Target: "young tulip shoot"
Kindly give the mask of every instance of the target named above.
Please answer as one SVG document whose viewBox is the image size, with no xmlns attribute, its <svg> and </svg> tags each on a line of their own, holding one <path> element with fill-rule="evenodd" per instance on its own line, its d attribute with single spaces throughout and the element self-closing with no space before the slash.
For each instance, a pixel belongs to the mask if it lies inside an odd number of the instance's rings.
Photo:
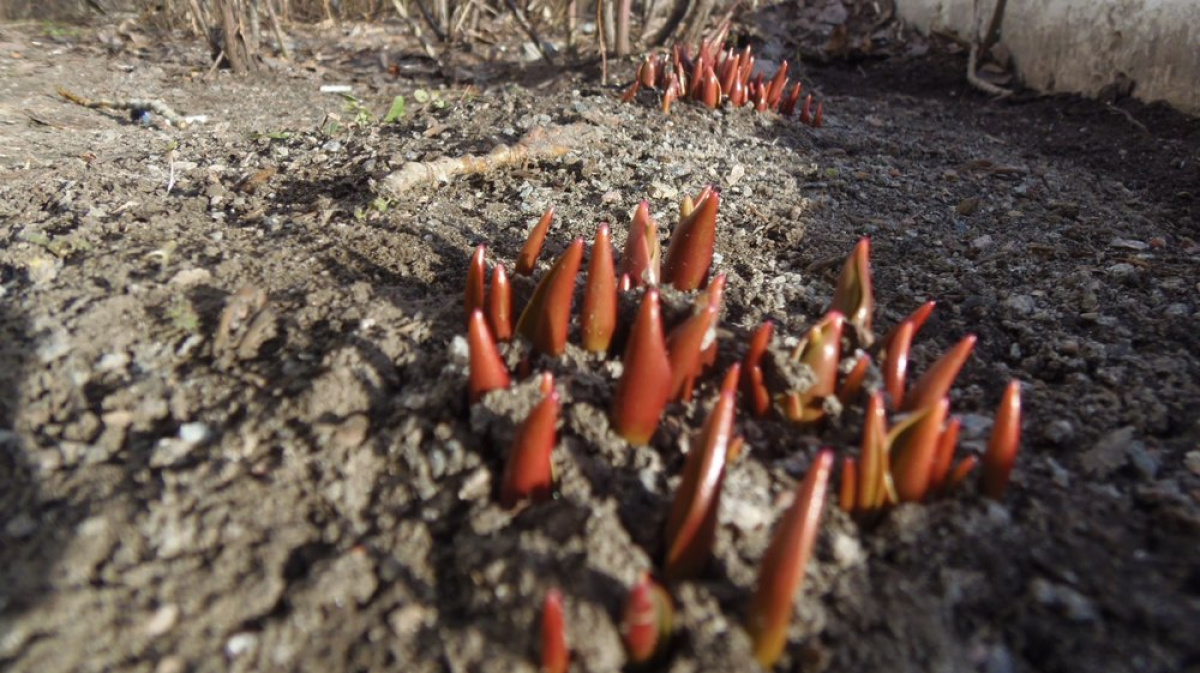
<svg viewBox="0 0 1200 673">
<path fill-rule="evenodd" d="M 981 492 L 987 497 L 997 501 L 1001 499 L 1007 487 L 1019 448 L 1021 423 L 1020 382 L 1015 380 L 1008 385 L 997 412 L 990 441 L 983 459 L 983 467 L 980 484 Z"/>
<path fill-rule="evenodd" d="M 558 589 L 551 589 L 547 592 L 543 605 L 541 623 L 541 668 L 540 673 L 567 673 L 569 665 L 570 658 L 565 629 L 565 621 L 562 602 L 562 595 Z"/>
<path fill-rule="evenodd" d="M 631 591 L 624 610 L 622 624 L 622 633 L 630 662 L 636 666 L 649 663 L 665 652 L 674 628 L 674 609 L 670 597 L 663 588 L 652 580 L 648 574 L 644 574 Z"/>
<path fill-rule="evenodd" d="M 824 399 L 835 393 L 840 355 L 840 345 L 844 322 L 842 313 L 830 311 L 822 321 L 810 329 L 806 339 L 799 344 L 790 358 L 808 366 L 814 378 L 813 383 L 806 390 L 788 393 L 784 397 L 784 414 L 790 420 L 804 424 L 817 422 L 824 417 Z"/>
<path fill-rule="evenodd" d="M 680 291 L 696 290 L 704 286 L 713 258 L 715 242 L 716 222 L 720 201 L 719 192 L 706 188 L 696 202 L 695 209 L 680 221 L 673 232 L 663 264 L 663 282 L 670 284 Z"/>
<path fill-rule="evenodd" d="M 851 255 L 847 259 L 840 275 L 830 309 L 839 311 L 846 317 L 846 321 L 855 328 L 860 347 L 868 347 L 873 343 L 872 322 L 874 307 L 873 290 L 870 271 L 869 256 L 869 239 L 865 238 L 860 239 Z"/>
<path fill-rule="evenodd" d="M 483 395 L 492 390 L 508 388 L 510 381 L 510 375 L 500 355 L 496 344 L 491 335 L 482 311 L 477 308 L 472 314 L 468 325 L 469 369 L 469 377 L 468 398 L 471 403 L 477 402 Z"/>
<path fill-rule="evenodd" d="M 661 249 L 657 234 L 657 225 L 650 215 L 648 202 L 644 201 L 639 204 L 634 214 L 618 271 L 618 275 L 628 275 L 633 287 L 655 286 L 659 283 Z"/>
<path fill-rule="evenodd" d="M 552 356 L 561 355 L 565 349 L 570 318 L 570 312 L 576 279 L 582 260 L 584 245 L 583 239 L 576 239 L 560 257 L 538 285 L 518 322 L 517 331 L 532 342 L 535 351 Z"/>
<path fill-rule="evenodd" d="M 641 308 L 632 328 L 623 359 L 623 372 L 616 389 L 612 414 L 613 426 L 616 432 L 633 445 L 647 445 L 656 430 L 662 411 L 670 397 L 671 371 L 663 333 L 658 289 L 647 289 Z"/>
<path fill-rule="evenodd" d="M 725 282 L 725 275 L 720 275 L 713 282 L 709 294 L 715 300 L 702 302 L 696 313 L 672 331 L 667 341 L 667 346 L 671 368 L 671 399 L 690 400 L 695 379 L 701 372 L 702 366 L 701 353 L 715 343 L 715 330 L 720 307 L 720 298 Z"/>
<path fill-rule="evenodd" d="M 519 427 L 505 468 L 501 489 L 500 503 L 503 507 L 510 508 L 522 501 L 542 502 L 551 498 L 554 480 L 551 456 L 556 440 L 556 426 L 559 414 L 559 396 L 550 379 L 550 390 Z M 544 377 L 552 376 L 548 372 Z"/>
<path fill-rule="evenodd" d="M 889 432 L 887 441 L 892 474 L 898 498 L 903 502 L 919 502 L 925 499 L 929 491 L 930 477 L 943 427 L 948 413 L 949 403 L 948 398 L 943 398 L 912 414 Z"/>
<path fill-rule="evenodd" d="M 793 611 L 794 596 L 803 584 L 805 570 L 815 544 L 834 456 L 831 450 L 826 449 L 819 453 L 796 494 L 794 502 L 782 519 L 765 555 L 759 573 L 757 589 L 750 608 L 747 627 L 751 638 L 756 659 L 765 668 L 771 668 L 781 655 L 786 643 L 787 630 Z"/>
<path fill-rule="evenodd" d="M 770 408 L 770 397 L 763 380 L 761 362 L 773 335 L 774 323 L 768 320 L 761 325 L 752 337 L 742 367 L 742 391 L 752 415 L 759 418 L 764 417 Z"/>
<path fill-rule="evenodd" d="M 581 334 L 583 348 L 590 352 L 607 352 L 614 334 L 617 322 L 617 287 L 609 227 L 605 224 L 601 224 L 595 238 L 588 266 L 581 318 Z"/>
<path fill-rule="evenodd" d="M 949 421 L 939 437 L 937 448 L 932 466 L 928 490 L 930 494 L 939 494 L 948 490 L 948 480 L 958 439 L 961 429 L 961 418 L 953 417 Z"/>
<path fill-rule="evenodd" d="M 927 301 L 913 311 L 902 321 L 892 328 L 882 342 L 881 351 L 887 351 L 889 348 L 900 327 L 906 322 L 912 323 L 913 338 L 927 321 L 936 305 L 936 301 Z"/>
<path fill-rule="evenodd" d="M 475 250 L 470 259 L 468 269 L 466 287 L 464 295 L 464 304 L 468 321 L 475 310 L 484 308 L 486 269 L 485 259 L 486 245 L 480 244 Z"/>
<path fill-rule="evenodd" d="M 937 361 L 921 376 L 913 387 L 905 396 L 902 410 L 913 410 L 928 406 L 947 395 L 955 379 L 971 353 L 976 342 L 976 335 L 968 335 Z"/>
<path fill-rule="evenodd" d="M 884 356 L 883 376 L 884 382 L 884 389 L 891 398 L 893 408 L 901 409 L 904 400 L 906 380 L 910 348 L 915 328 L 914 324 L 909 320 L 905 320 L 897 329 L 888 342 Z"/>
<path fill-rule="evenodd" d="M 862 391 L 863 385 L 871 363 L 871 356 L 866 353 L 862 353 L 855 362 L 853 367 L 847 374 L 842 383 L 838 396 L 843 405 L 847 404 L 856 399 Z"/>
<path fill-rule="evenodd" d="M 512 300 L 512 292 L 510 282 L 503 264 L 498 264 L 494 267 L 488 296 L 487 315 L 489 325 L 497 342 L 507 342 L 511 340 L 513 335 Z"/>
<path fill-rule="evenodd" d="M 851 456 L 844 456 L 843 461 L 839 494 L 839 506 L 843 511 L 852 512 L 857 511 L 859 501 L 857 492 L 859 479 L 857 461 Z"/>
<path fill-rule="evenodd" d="M 895 502 L 896 498 L 891 480 L 887 448 L 886 412 L 881 394 L 877 392 L 869 398 L 864 419 L 863 436 L 860 449 L 858 476 L 859 480 L 856 505 L 853 511 L 868 513 Z"/>
<path fill-rule="evenodd" d="M 518 275 L 529 276 L 533 271 L 554 217 L 555 209 L 552 205 L 545 212 L 539 221 L 530 232 L 518 256 L 514 270 Z"/>
<path fill-rule="evenodd" d="M 736 390 L 731 385 L 724 389 L 709 416 L 695 446 L 688 453 L 681 482 L 667 522 L 666 535 L 668 546 L 664 565 L 666 577 L 671 581 L 693 578 L 701 574 L 709 562 L 715 538 L 719 503 L 727 456 L 733 436 L 736 401 Z M 735 364 L 726 379 L 736 381 L 739 365 Z"/>
</svg>

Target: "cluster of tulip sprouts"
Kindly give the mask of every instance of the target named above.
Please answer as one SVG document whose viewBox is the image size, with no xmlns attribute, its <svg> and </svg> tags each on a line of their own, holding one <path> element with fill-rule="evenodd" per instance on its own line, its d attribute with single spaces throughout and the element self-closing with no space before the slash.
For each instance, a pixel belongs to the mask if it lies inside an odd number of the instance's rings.
<svg viewBox="0 0 1200 673">
<path fill-rule="evenodd" d="M 739 51 L 732 48 L 722 49 L 724 34 L 719 34 L 713 39 L 702 41 L 694 56 L 689 45 L 676 45 L 668 58 L 651 51 L 639 65 L 634 81 L 621 97 L 624 102 L 632 101 L 640 89 L 645 88 L 663 92 L 661 102 L 663 113 L 668 113 L 673 102 L 680 99 L 692 99 L 714 110 L 725 102 L 734 107 L 749 106 L 760 112 L 773 111 L 785 116 L 793 116 L 799 106 L 798 121 L 819 128 L 823 123 L 823 104 L 818 102 L 814 111 L 812 94 L 806 95 L 801 103 L 803 87 L 800 82 L 790 82 L 788 76 L 789 64 L 785 59 L 769 80 L 762 72 L 754 73 L 755 59 L 749 46 Z"/>
<path fill-rule="evenodd" d="M 907 374 L 910 345 L 934 307 L 932 301 L 920 307 L 880 340 L 873 333 L 874 302 L 867 241 L 864 237 L 847 258 L 827 314 L 806 332 L 789 357 L 802 376 L 790 378 L 795 389 L 772 390 L 763 371 L 776 326 L 768 321 L 754 332 L 742 359 L 726 370 L 713 405 L 688 454 L 666 524 L 660 577 L 669 585 L 702 577 L 711 561 L 726 468 L 740 456 L 743 440 L 735 431 L 739 405 L 756 419 L 775 414 L 805 431 L 818 431 L 829 416 L 853 406 L 865 410 L 859 453 L 843 457 L 839 505 L 860 519 L 900 502 L 922 501 L 963 484 L 979 461 L 973 456 L 953 462 L 961 423 L 950 415 L 949 389 L 972 351 L 976 337 L 968 335 L 909 386 Z M 615 388 L 609 419 L 612 430 L 631 445 L 649 445 L 669 402 L 691 399 L 698 381 L 716 364 L 716 336 L 726 281 L 725 275 L 710 276 L 721 195 L 707 186 L 694 199 L 685 197 L 665 254 L 661 253 L 657 226 L 645 201 L 634 211 L 619 264 L 614 259 L 610 227 L 599 225 L 588 261 L 577 330 L 580 346 L 590 352 L 608 354 L 618 329 L 620 299 L 641 302 L 631 324 L 624 326 L 623 372 Z M 504 264 L 494 264 L 488 287 L 486 249 L 480 244 L 469 260 L 465 298 L 470 358 L 468 397 L 473 404 L 489 393 L 509 388 L 512 379 L 497 344 L 520 338 L 536 356 L 559 357 L 567 348 L 578 275 L 584 264 L 585 241 L 576 238 L 548 269 L 515 321 L 511 286 Z M 762 564 L 745 623 L 758 661 L 769 668 L 782 653 L 794 603 L 817 533 L 835 459 L 832 449 L 820 450 L 777 529 Z M 561 404 L 552 374 L 539 374 L 540 399 L 517 428 L 498 490 L 503 507 L 544 501 L 554 493 L 553 453 Z M 648 663 L 662 657 L 670 641 L 673 610 L 669 591 L 646 573 L 630 594 L 623 618 L 623 632 L 631 662 Z M 1020 440 L 1019 384 L 1014 380 L 1004 394 L 980 472 L 980 491 L 999 500 L 1006 487 Z M 547 595 L 543 619 L 543 669 L 565 671 L 568 660 L 560 595 Z M 532 274 L 555 212 L 551 208 L 532 230 L 513 268 L 518 275 Z M 692 311 L 671 325 L 663 319 L 659 291 L 664 285 L 692 295 Z M 878 361 L 878 376 L 868 376 Z"/>
</svg>

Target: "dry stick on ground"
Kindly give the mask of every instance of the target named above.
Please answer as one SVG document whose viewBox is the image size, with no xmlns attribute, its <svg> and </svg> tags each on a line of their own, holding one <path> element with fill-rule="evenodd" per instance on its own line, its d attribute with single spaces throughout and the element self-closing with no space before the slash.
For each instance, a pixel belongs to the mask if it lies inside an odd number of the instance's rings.
<svg viewBox="0 0 1200 673">
<path fill-rule="evenodd" d="M 526 162 L 558 158 L 590 141 L 596 128 L 586 124 L 570 124 L 564 126 L 536 127 L 530 131 L 514 146 L 500 145 L 484 156 L 447 157 L 427 162 L 409 162 L 383 179 L 378 189 L 387 196 L 402 197 L 410 190 L 423 184 L 449 182 L 457 176 L 490 172 Z"/>
<path fill-rule="evenodd" d="M 92 100 L 74 93 L 60 86 L 56 91 L 65 99 L 78 105 L 91 109 L 140 110 L 146 110 L 158 114 L 170 123 L 181 128 L 187 127 L 187 121 L 163 102 L 151 99 L 139 99 L 117 100 L 102 99 Z"/>
<path fill-rule="evenodd" d="M 968 62 L 967 77 L 969 83 L 974 87 L 994 96 L 1002 97 L 1011 95 L 1013 91 L 1003 88 L 979 78 L 977 72 L 978 60 L 980 53 L 986 55 L 998 40 L 1004 12 L 1007 0 L 996 0 L 992 15 L 987 32 L 981 44 L 976 42 L 971 45 Z"/>
</svg>

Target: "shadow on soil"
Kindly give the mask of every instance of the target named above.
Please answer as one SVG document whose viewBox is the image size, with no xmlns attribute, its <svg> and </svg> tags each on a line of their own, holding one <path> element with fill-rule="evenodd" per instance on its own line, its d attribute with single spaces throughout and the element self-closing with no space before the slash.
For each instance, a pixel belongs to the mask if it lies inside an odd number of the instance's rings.
<svg viewBox="0 0 1200 673">
<path fill-rule="evenodd" d="M 16 426 L 21 394 L 21 383 L 28 373 L 29 363 L 35 359 L 31 329 L 24 317 L 13 310 L 10 301 L 0 302 L 0 664 L 17 656 L 31 635 L 16 633 L 17 620 L 52 590 L 51 574 L 69 541 L 73 528 L 87 513 L 67 502 L 49 497 L 44 493 L 33 455 L 37 448 L 22 440 Z M 11 268 L 0 268 L 0 283 L 6 284 L 18 278 L 18 272 Z"/>
</svg>

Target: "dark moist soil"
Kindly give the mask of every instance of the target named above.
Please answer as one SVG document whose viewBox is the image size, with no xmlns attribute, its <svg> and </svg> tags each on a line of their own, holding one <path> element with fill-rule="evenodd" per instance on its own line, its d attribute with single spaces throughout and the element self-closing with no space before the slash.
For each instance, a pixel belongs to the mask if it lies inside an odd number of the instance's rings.
<svg viewBox="0 0 1200 673">
<path fill-rule="evenodd" d="M 766 317 L 777 322 L 781 353 L 826 309 L 840 261 L 862 235 L 871 237 L 880 332 L 928 298 L 939 305 L 914 347 L 917 372 L 969 332 L 980 340 L 953 393 L 953 410 L 964 419 L 962 455 L 981 452 L 1005 383 L 1023 381 L 1025 443 L 1004 502 L 982 500 L 971 484 L 946 500 L 899 507 L 867 528 L 829 507 L 780 671 L 1200 671 L 1200 234 L 1200 123 L 1160 107 L 1024 95 L 999 103 L 963 86 L 961 57 L 900 58 L 805 70 L 802 77 L 826 104 L 826 126 L 818 131 L 772 115 L 677 105 L 665 119 L 650 95 L 624 106 L 588 65 L 564 73 L 469 52 L 438 66 L 387 27 L 351 27 L 301 38 L 297 62 L 245 80 L 211 72 L 202 46 L 109 28 L 71 35 L 0 26 L 0 668 L 17 671 L 535 671 L 538 606 L 550 586 L 563 588 L 575 671 L 614 671 L 626 665 L 617 620 L 627 588 L 662 559 L 662 525 L 680 474 L 686 437 L 702 423 L 721 373 L 742 355 L 748 335 Z M 709 184 L 722 191 L 715 270 L 729 275 L 718 362 L 691 403 L 671 405 L 650 448 L 629 448 L 609 430 L 607 416 L 619 363 L 578 351 L 533 366 L 554 373 L 564 400 L 555 501 L 506 512 L 495 501 L 512 427 L 536 398 L 532 381 L 468 409 L 461 295 L 470 249 L 486 242 L 490 262 L 512 263 L 530 225 L 551 204 L 558 213 L 538 274 L 572 241 L 611 221 L 619 250 L 633 206 L 645 198 L 666 232 L 682 197 Z M 772 528 L 821 443 L 852 451 L 862 410 L 854 405 L 822 432 L 801 431 L 779 419 L 738 419 L 749 449 L 728 469 L 714 564 L 702 579 L 673 587 L 681 624 L 666 671 L 756 671 L 741 623 Z M 378 186 L 403 163 L 482 153 L 538 127 L 579 129 L 568 154 L 385 194 Z M 127 113 L 82 109 L 57 96 L 59 85 L 87 97 L 155 98 L 208 121 L 185 129 L 130 124 Z M 352 84 L 363 108 L 318 90 L 322 84 Z M 396 94 L 408 101 L 399 123 L 378 123 Z M 533 280 L 517 278 L 518 303 L 531 293 Z M 633 65 L 618 63 L 614 81 L 628 81 Z M 229 304 L 242 319 L 220 324 Z"/>
</svg>

